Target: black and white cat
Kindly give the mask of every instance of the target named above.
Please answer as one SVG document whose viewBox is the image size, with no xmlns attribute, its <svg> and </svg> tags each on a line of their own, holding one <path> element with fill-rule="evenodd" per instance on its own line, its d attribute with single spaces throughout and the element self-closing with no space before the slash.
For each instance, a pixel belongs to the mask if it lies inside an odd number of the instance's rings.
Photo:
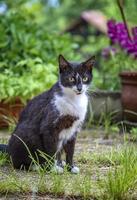
<svg viewBox="0 0 137 200">
<path fill-rule="evenodd" d="M 68 169 L 73 173 L 79 173 L 79 167 L 74 166 L 73 159 L 76 137 L 84 121 L 87 109 L 88 100 L 86 92 L 92 80 L 92 68 L 95 61 L 95 57 L 92 57 L 84 62 L 78 63 L 74 63 L 67 61 L 61 54 L 59 57 L 59 81 L 49 90 L 32 99 L 27 105 L 24 109 L 20 116 L 18 123 L 11 137 L 7 146 L 0 145 L 0 150 L 6 149 L 11 157 L 14 168 L 20 168 L 24 167 L 28 170 L 32 162 L 29 155 L 27 147 L 34 159 L 38 159 L 41 165 L 45 165 L 46 163 L 45 159 L 40 156 L 39 150 L 43 152 L 47 155 L 51 157 L 56 155 L 57 161 L 56 166 L 56 170 L 63 171 L 61 156 L 62 150 L 64 150 L 66 154 L 66 162 Z"/>
</svg>

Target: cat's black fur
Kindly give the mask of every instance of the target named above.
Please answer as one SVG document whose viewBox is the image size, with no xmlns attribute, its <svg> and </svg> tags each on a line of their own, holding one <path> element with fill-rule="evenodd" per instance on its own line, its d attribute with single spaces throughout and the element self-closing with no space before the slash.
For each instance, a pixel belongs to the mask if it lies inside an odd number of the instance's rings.
<svg viewBox="0 0 137 200">
<path fill-rule="evenodd" d="M 76 78 L 73 82 L 69 82 L 68 77 L 75 76 L 75 72 L 79 72 L 82 76 L 83 72 L 88 77 L 87 84 L 91 83 L 92 76 L 92 72 L 91 67 L 94 61 L 94 58 L 90 59 L 84 63 L 71 63 L 67 61 L 60 55 L 59 62 L 60 80 L 49 90 L 39 95 L 34 98 L 28 103 L 24 109 L 21 114 L 17 125 L 9 141 L 7 148 L 8 153 L 11 157 L 14 168 L 22 168 L 29 169 L 32 161 L 28 154 L 28 148 L 34 159 L 38 159 L 40 164 L 45 164 L 45 160 L 39 154 L 39 150 L 52 157 L 56 154 L 57 150 L 58 140 L 60 132 L 65 129 L 71 127 L 73 123 L 77 120 L 77 116 L 72 116 L 68 115 L 64 116 L 60 116 L 59 111 L 55 107 L 53 103 L 54 95 L 56 93 L 62 97 L 63 94 L 61 87 L 62 84 L 65 87 L 71 87 L 75 85 L 80 88 L 81 81 L 79 77 L 76 81 Z M 74 149 L 76 136 L 76 132 L 73 136 L 63 147 L 66 153 L 66 161 L 69 166 L 73 166 L 73 159 Z M 6 151 L 6 146 L 0 146 L 0 150 Z M 60 152 L 57 156 L 58 158 L 58 162 L 61 162 Z"/>
</svg>

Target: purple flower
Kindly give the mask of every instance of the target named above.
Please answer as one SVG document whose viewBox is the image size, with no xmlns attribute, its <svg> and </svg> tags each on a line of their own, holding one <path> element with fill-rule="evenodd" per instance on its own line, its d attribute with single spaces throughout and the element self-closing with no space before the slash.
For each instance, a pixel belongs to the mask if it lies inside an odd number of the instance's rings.
<svg viewBox="0 0 137 200">
<path fill-rule="evenodd" d="M 132 29 L 132 33 L 133 35 L 132 40 L 130 39 L 128 35 L 127 30 L 124 24 L 120 22 L 119 23 L 115 23 L 117 22 L 113 20 L 109 20 L 107 24 L 108 28 L 108 35 L 110 39 L 112 44 L 119 44 L 123 50 L 124 49 L 128 54 L 130 54 L 137 58 L 137 27 L 133 27 Z"/>
<path fill-rule="evenodd" d="M 115 44 L 117 40 L 115 36 L 116 36 L 116 27 L 115 20 L 109 20 L 107 24 L 108 28 L 108 35 L 111 40 L 112 44 Z"/>
<path fill-rule="evenodd" d="M 134 41 L 136 41 L 137 43 L 137 27 L 133 27 L 132 30 L 133 37 Z"/>
</svg>

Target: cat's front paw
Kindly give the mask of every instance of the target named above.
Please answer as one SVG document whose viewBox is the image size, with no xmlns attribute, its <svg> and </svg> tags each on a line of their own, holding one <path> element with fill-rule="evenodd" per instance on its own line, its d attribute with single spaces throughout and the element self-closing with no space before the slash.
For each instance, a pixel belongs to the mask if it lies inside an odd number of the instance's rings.
<svg viewBox="0 0 137 200">
<path fill-rule="evenodd" d="M 51 171 L 57 173 L 57 174 L 61 174 L 65 171 L 64 170 L 61 166 L 55 165 L 52 169 Z"/>
<path fill-rule="evenodd" d="M 81 171 L 80 170 L 77 166 L 73 165 L 69 165 L 68 163 L 67 168 L 67 170 L 73 174 L 77 174 Z"/>
<path fill-rule="evenodd" d="M 79 174 L 80 170 L 77 166 L 73 166 L 71 169 L 71 173 L 74 174 Z"/>
</svg>

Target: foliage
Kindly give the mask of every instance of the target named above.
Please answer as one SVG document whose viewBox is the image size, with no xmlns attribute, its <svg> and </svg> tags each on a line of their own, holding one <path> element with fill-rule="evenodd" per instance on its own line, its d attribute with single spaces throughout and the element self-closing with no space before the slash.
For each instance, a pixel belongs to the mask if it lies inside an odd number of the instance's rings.
<svg viewBox="0 0 137 200">
<path fill-rule="evenodd" d="M 17 66 L 23 66 L 26 64 L 28 71 L 24 71 L 21 75 L 16 74 L 9 70 L 8 69 L 9 73 L 8 74 L 2 73 L 4 74 L 0 74 L 0 89 L 1 87 L 0 93 L 1 99 L 11 100 L 17 97 L 19 97 L 23 99 L 29 99 L 40 92 L 41 92 L 47 89 L 55 82 L 57 78 L 56 74 L 57 70 L 56 66 L 52 64 L 47 64 L 43 63 L 41 59 L 35 58 L 37 59 L 27 59 L 21 62 L 17 63 Z"/>
<path fill-rule="evenodd" d="M 133 59 L 131 56 L 127 56 L 124 51 L 123 53 L 120 49 L 119 49 L 117 53 L 114 55 L 110 53 L 110 57 L 109 59 L 101 58 L 100 63 L 101 65 L 99 70 L 95 70 L 94 73 L 95 84 L 97 88 L 103 89 L 116 90 L 120 89 L 120 80 L 119 76 L 120 72 L 125 71 L 132 71 L 137 70 L 137 60 Z M 103 78 L 100 78 L 101 77 Z"/>
<path fill-rule="evenodd" d="M 44 62 L 49 63 L 54 63 L 54 65 L 57 58 L 58 52 L 66 54 L 70 53 L 70 59 L 73 55 L 73 51 L 71 54 L 71 50 L 76 48 L 75 44 L 71 44 L 71 38 L 68 36 L 63 36 L 53 33 L 49 34 L 47 29 L 44 25 L 45 24 L 37 23 L 33 20 L 32 19 L 31 15 L 16 9 L 15 11 L 11 9 L 12 10 L 9 10 L 5 13 L 4 17 L 0 18 L 1 19 L 0 28 L 1 33 L 0 44 L 1 52 L 0 56 L 1 64 L 1 68 L 12 68 L 14 72 L 15 71 L 17 63 L 26 59 L 40 57 Z"/>
<path fill-rule="evenodd" d="M 37 22 L 34 17 L 35 13 L 32 14 L 29 9 L 29 6 L 24 5 L 24 1 L 19 1 L 16 5 L 11 3 L 11 1 L 7 1 L 8 6 L 7 10 L 0 19 L 0 30 L 1 34 L 0 41 L 0 90 L 0 99 L 12 99 L 19 95 L 22 99 L 27 99 L 49 88 L 57 79 L 58 70 L 56 64 L 57 66 L 57 60 L 58 54 L 62 53 L 66 57 L 69 53 L 69 59 L 74 58 L 74 52 L 78 45 L 74 43 L 69 35 L 60 35 L 54 32 L 54 33 L 49 34 L 47 28 L 42 21 Z M 80 58 L 75 53 L 75 59 Z M 42 9 L 42 6 L 38 8 Z"/>
</svg>

